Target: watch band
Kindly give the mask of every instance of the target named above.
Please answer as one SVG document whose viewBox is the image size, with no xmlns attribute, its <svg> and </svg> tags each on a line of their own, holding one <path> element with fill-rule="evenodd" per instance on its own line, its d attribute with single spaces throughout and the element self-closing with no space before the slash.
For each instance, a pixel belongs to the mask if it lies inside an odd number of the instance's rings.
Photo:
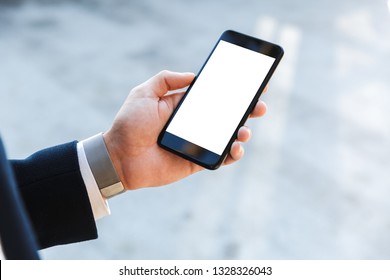
<svg viewBox="0 0 390 280">
<path fill-rule="evenodd" d="M 103 197 L 108 199 L 125 191 L 125 189 L 122 184 L 116 172 L 112 162 L 109 155 L 108 151 L 103 138 L 103 133 L 100 133 L 87 139 L 82 141 L 83 146 L 86 156 L 89 165 L 96 182 Z"/>
</svg>

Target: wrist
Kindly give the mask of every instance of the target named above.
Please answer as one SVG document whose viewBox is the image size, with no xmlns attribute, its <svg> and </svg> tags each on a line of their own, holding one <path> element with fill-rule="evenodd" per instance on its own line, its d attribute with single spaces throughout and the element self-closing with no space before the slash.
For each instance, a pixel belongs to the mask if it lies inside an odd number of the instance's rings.
<svg viewBox="0 0 390 280">
<path fill-rule="evenodd" d="M 120 181 L 121 181 L 125 188 L 126 188 L 126 178 L 124 174 L 121 162 L 122 163 L 120 150 L 121 150 L 111 136 L 112 135 L 111 131 L 106 131 L 108 132 L 103 133 L 103 139 L 105 143 L 108 153 L 114 168 Z"/>
<path fill-rule="evenodd" d="M 125 190 L 120 179 L 119 175 L 117 173 L 114 165 L 108 150 L 102 133 L 101 133 L 82 141 L 86 157 L 91 170 L 95 180 L 103 197 L 110 198 L 116 195 L 121 193 Z"/>
</svg>

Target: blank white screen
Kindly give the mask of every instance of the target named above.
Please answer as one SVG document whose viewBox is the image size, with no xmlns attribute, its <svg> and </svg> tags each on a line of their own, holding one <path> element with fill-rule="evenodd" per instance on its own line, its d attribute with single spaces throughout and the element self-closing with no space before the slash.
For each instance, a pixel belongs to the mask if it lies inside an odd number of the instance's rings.
<svg viewBox="0 0 390 280">
<path fill-rule="evenodd" d="M 233 44 L 225 41 L 221 40 L 193 86 L 173 119 L 167 129 L 168 132 L 204 148 L 217 154 L 221 155 L 255 95 L 273 63 L 275 59 L 259 53 Z"/>
</svg>

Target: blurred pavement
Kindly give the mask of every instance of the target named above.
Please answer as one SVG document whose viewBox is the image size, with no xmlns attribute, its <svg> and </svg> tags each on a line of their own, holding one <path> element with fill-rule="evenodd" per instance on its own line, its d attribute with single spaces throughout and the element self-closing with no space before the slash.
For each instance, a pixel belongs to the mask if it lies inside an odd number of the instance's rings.
<svg viewBox="0 0 390 280">
<path fill-rule="evenodd" d="M 97 222 L 100 239 L 79 244 L 55 247 L 41 251 L 44 259 L 390 259 L 390 64 L 390 15 L 386 0 L 338 0 L 316 1 L 295 0 L 159 1 L 148 0 L 127 1 L 19 1 L 12 5 L 0 0 L 0 130 L 11 158 L 23 158 L 41 148 L 76 139 L 80 140 L 108 128 L 130 89 L 163 69 L 197 72 L 220 34 L 227 29 L 232 29 L 281 44 L 285 50 L 285 57 L 270 83 L 269 92 L 263 97 L 270 109 L 263 119 L 248 122 L 253 132 L 252 141 L 245 145 L 247 155 L 239 163 L 216 171 L 205 171 L 167 187 L 129 192 L 110 201 L 112 215 Z"/>
</svg>

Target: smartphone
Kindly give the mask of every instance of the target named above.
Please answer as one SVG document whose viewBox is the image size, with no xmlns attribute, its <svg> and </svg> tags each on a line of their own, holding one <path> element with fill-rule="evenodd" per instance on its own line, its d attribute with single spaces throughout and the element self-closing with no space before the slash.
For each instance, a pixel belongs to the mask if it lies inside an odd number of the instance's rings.
<svg viewBox="0 0 390 280">
<path fill-rule="evenodd" d="M 244 124 L 257 102 L 283 55 L 283 50 L 280 46 L 230 30 L 222 34 L 196 77 L 187 90 L 185 94 L 160 134 L 158 140 L 160 147 L 208 169 L 217 169 L 221 164 L 229 152 L 232 144 L 237 137 L 238 129 Z"/>
</svg>

